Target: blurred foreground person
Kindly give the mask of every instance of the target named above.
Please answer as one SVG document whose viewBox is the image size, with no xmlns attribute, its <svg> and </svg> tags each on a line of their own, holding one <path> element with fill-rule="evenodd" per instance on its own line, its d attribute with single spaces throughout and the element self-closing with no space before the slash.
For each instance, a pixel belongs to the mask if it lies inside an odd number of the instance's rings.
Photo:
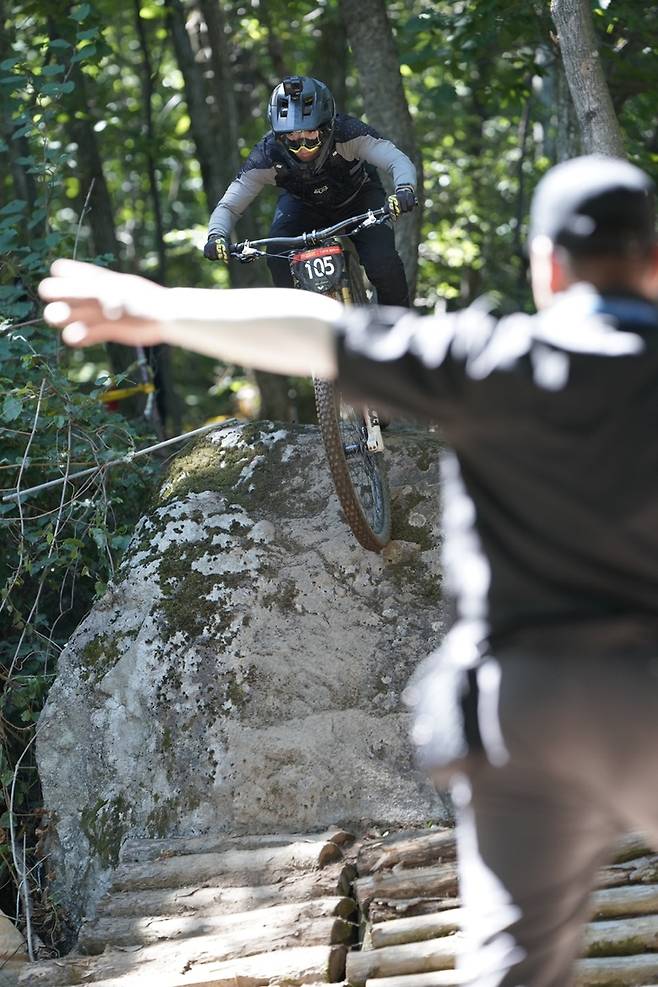
<svg viewBox="0 0 658 987">
<path fill-rule="evenodd" d="M 65 328 L 65 340 L 78 345 L 104 340 L 177 343 L 241 364 L 285 372 L 337 376 L 346 394 L 440 422 L 451 450 L 442 461 L 445 535 L 445 586 L 455 599 L 457 619 L 440 650 L 425 663 L 408 689 L 419 761 L 441 785 L 451 783 L 457 811 L 461 893 L 467 912 L 467 942 L 460 978 L 479 987 L 565 987 L 571 980 L 595 875 L 617 836 L 630 829 L 642 829 L 658 847 L 658 310 L 658 268 L 652 183 L 644 173 L 620 160 L 595 156 L 576 159 L 556 167 L 540 182 L 533 201 L 529 247 L 533 288 L 539 313 L 495 320 L 480 305 L 457 314 L 423 317 L 395 309 L 344 309 L 337 303 L 306 292 L 165 290 L 137 280 L 60 260 L 41 289 L 49 322 Z"/>
</svg>

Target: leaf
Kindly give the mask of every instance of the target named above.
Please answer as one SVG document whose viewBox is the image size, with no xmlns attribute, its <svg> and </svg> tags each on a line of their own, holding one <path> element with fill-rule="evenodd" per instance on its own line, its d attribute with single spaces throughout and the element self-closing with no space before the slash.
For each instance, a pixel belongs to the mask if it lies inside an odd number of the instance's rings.
<svg viewBox="0 0 658 987">
<path fill-rule="evenodd" d="M 39 88 L 42 95 L 51 96 L 56 96 L 61 95 L 64 91 L 64 83 L 54 82 L 47 82 L 40 86 Z"/>
<path fill-rule="evenodd" d="M 4 400 L 0 416 L 4 421 L 9 422 L 13 421 L 19 417 L 23 408 L 23 401 L 14 395 L 7 395 Z"/>
<path fill-rule="evenodd" d="M 7 203 L 4 207 L 0 208 L 0 216 L 12 216 L 25 211 L 27 204 L 26 200 L 18 199 L 14 199 Z"/>
<path fill-rule="evenodd" d="M 83 3 L 72 10 L 69 16 L 71 19 L 79 23 L 85 20 L 91 11 L 91 5 L 88 3 Z"/>
<path fill-rule="evenodd" d="M 5 71 L 9 71 L 21 61 L 21 57 L 16 56 L 5 59 L 0 62 L 0 70 Z"/>
<path fill-rule="evenodd" d="M 74 63 L 79 62 L 86 58 L 91 57 L 96 53 L 97 49 L 95 44 L 88 44 L 74 54 L 71 60 Z"/>
<path fill-rule="evenodd" d="M 57 39 L 49 40 L 49 48 L 63 49 L 72 47 L 71 43 L 63 39 L 59 38 Z"/>
<path fill-rule="evenodd" d="M 44 208 L 39 208 L 34 211 L 28 223 L 28 229 L 33 229 L 41 223 L 47 216 L 47 210 Z"/>
<path fill-rule="evenodd" d="M 107 546 L 107 537 L 104 529 L 97 527 L 92 527 L 90 532 L 96 545 L 100 551 L 104 551 Z"/>
</svg>

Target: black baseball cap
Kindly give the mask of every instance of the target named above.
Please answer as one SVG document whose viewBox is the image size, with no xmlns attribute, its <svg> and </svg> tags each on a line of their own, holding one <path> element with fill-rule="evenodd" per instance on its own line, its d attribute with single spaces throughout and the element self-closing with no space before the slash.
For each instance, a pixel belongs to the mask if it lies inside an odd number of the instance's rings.
<svg viewBox="0 0 658 987">
<path fill-rule="evenodd" d="M 566 161 L 552 168 L 541 180 L 536 188 L 531 207 L 529 241 L 540 235 L 545 235 L 555 244 L 563 246 L 571 252 L 583 255 L 625 252 L 629 249 L 647 247 L 655 240 L 655 211 L 654 184 L 646 173 L 623 159 L 598 155 L 588 155 Z"/>
</svg>

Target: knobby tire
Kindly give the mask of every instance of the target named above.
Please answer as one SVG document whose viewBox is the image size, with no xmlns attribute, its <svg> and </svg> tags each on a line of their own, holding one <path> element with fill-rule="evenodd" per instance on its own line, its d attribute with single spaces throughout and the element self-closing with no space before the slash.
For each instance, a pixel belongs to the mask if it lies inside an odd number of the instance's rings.
<svg viewBox="0 0 658 987">
<path fill-rule="evenodd" d="M 390 540 L 391 524 L 390 495 L 381 453 L 372 454 L 367 450 L 364 420 L 361 414 L 341 402 L 340 392 L 334 382 L 314 378 L 315 399 L 319 425 L 337 495 L 347 522 L 358 541 L 365 549 L 379 553 Z M 368 301 L 359 264 L 354 251 L 348 248 L 345 253 L 352 297 L 354 304 L 367 304 Z M 360 450 L 348 457 L 345 450 L 346 441 Z"/>
</svg>

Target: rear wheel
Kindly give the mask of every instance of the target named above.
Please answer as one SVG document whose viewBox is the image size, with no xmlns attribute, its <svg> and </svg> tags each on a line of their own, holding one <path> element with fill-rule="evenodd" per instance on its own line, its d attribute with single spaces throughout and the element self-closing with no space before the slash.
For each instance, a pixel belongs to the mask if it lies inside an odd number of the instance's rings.
<svg viewBox="0 0 658 987">
<path fill-rule="evenodd" d="M 346 520 L 360 544 L 368 550 L 379 552 L 390 541 L 391 525 L 390 496 L 381 454 L 368 451 L 366 421 L 361 411 L 343 402 L 334 382 L 314 379 L 315 398 L 319 424 L 333 480 Z M 346 249 L 347 268 L 353 302 L 357 304 L 367 304 L 368 300 L 355 251 Z"/>
</svg>

